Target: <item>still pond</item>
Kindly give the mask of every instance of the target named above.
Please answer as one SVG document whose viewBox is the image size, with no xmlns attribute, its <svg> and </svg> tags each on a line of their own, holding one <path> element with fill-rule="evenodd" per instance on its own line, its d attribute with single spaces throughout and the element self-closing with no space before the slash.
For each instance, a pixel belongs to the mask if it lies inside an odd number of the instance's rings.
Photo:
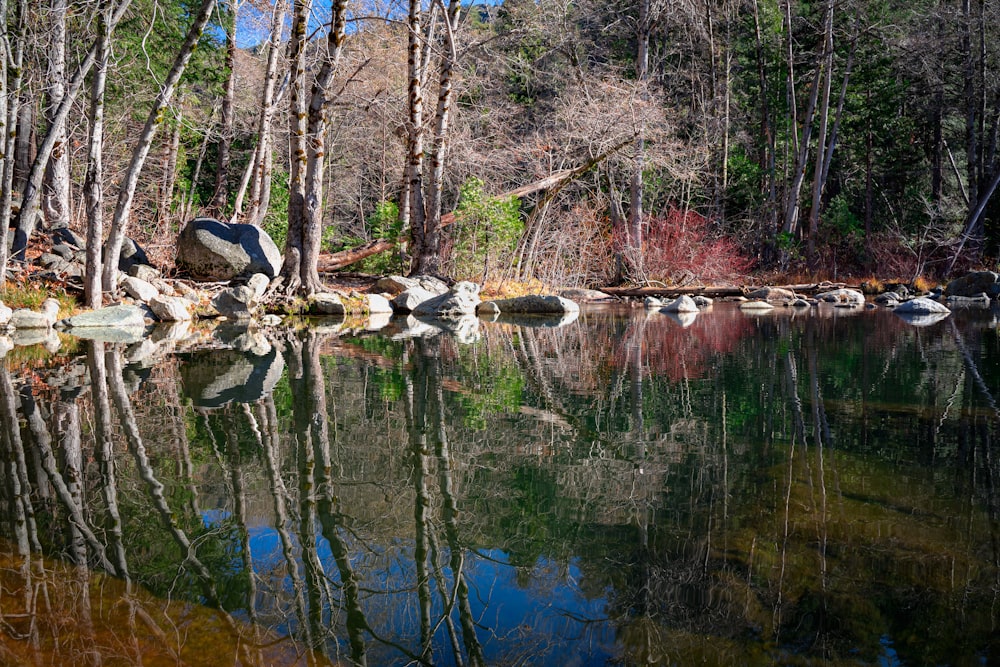
<svg viewBox="0 0 1000 667">
<path fill-rule="evenodd" d="M 687 319 L 627 309 L 586 309 L 575 321 L 461 322 L 444 331 L 430 323 L 395 321 L 378 331 L 330 321 L 302 330 L 160 329 L 132 344 L 66 338 L 53 356 L 39 346 L 14 348 L 0 368 L 0 665 L 305 665 L 994 664 L 1000 660 L 1000 336 L 996 311 L 957 312 L 940 322 L 906 321 L 887 310 L 849 311 L 827 307 L 750 316 L 725 303 Z"/>
</svg>

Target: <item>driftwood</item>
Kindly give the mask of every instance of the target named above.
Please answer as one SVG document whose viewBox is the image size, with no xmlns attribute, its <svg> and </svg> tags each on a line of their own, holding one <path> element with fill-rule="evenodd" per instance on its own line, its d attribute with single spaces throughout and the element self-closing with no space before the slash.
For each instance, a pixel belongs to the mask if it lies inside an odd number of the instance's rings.
<svg viewBox="0 0 1000 667">
<path fill-rule="evenodd" d="M 610 295 L 620 297 L 636 297 L 641 298 L 649 296 L 657 297 L 676 296 L 686 295 L 691 296 L 699 295 L 711 298 L 719 298 L 735 296 L 745 296 L 761 286 L 693 286 L 679 287 L 657 286 L 645 287 L 604 287 L 599 290 Z M 770 286 L 772 287 L 789 290 L 796 293 L 809 294 L 848 287 L 843 283 L 837 283 L 823 282 L 821 283 Z"/>
<path fill-rule="evenodd" d="M 374 240 L 351 249 L 329 254 L 325 253 L 320 255 L 317 266 L 318 272 L 331 272 L 342 268 L 368 257 L 391 249 L 395 247 L 395 243 L 387 240 Z"/>
</svg>

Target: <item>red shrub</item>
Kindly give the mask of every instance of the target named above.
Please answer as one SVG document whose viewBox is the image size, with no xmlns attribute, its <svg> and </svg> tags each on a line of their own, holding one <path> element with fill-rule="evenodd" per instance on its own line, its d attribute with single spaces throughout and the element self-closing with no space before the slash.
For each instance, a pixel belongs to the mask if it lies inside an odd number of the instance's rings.
<svg viewBox="0 0 1000 667">
<path fill-rule="evenodd" d="M 753 267 L 753 261 L 743 255 L 737 243 L 731 239 L 715 233 L 710 220 L 696 212 L 671 207 L 663 217 L 648 217 L 644 222 L 643 264 L 646 278 L 668 283 L 733 281 L 747 273 Z M 615 233 L 616 247 L 624 247 L 621 242 Z"/>
</svg>

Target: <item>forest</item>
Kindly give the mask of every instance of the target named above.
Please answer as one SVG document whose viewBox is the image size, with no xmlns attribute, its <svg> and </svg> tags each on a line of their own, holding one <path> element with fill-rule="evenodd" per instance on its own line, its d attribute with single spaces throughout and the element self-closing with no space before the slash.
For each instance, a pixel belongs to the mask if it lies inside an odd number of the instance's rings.
<svg viewBox="0 0 1000 667">
<path fill-rule="evenodd" d="M 117 256 L 126 239 L 135 239 L 162 268 L 173 265 L 177 233 L 196 215 L 261 226 L 284 251 L 282 278 L 289 294 L 323 291 L 322 255 L 353 249 L 354 272 L 432 274 L 458 279 L 564 285 L 719 283 L 753 274 L 824 277 L 941 278 L 972 267 L 989 266 L 1000 252 L 1000 161 L 996 152 L 1000 127 L 1000 5 L 984 0 L 575 0 L 518 0 L 481 4 L 440 0 L 0 0 L 0 137 L 0 215 L 12 232 L 0 249 L 4 280 L 17 275 L 41 232 L 70 228 L 87 238 L 86 302 L 95 307 L 116 289 Z"/>
</svg>

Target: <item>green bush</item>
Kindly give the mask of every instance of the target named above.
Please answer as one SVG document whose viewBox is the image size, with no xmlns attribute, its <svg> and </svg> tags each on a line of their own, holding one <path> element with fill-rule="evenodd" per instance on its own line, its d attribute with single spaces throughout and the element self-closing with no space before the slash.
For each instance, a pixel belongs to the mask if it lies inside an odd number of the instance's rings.
<svg viewBox="0 0 1000 667">
<path fill-rule="evenodd" d="M 483 192 L 484 182 L 478 178 L 471 178 L 462 186 L 459 203 L 455 213 L 455 223 L 450 227 L 451 249 L 447 262 L 449 275 L 461 279 L 481 281 L 483 277 L 499 269 L 505 269 L 510 266 L 516 245 L 523 232 L 523 222 L 520 216 L 520 202 L 516 197 L 500 198 L 487 195 Z"/>
</svg>

